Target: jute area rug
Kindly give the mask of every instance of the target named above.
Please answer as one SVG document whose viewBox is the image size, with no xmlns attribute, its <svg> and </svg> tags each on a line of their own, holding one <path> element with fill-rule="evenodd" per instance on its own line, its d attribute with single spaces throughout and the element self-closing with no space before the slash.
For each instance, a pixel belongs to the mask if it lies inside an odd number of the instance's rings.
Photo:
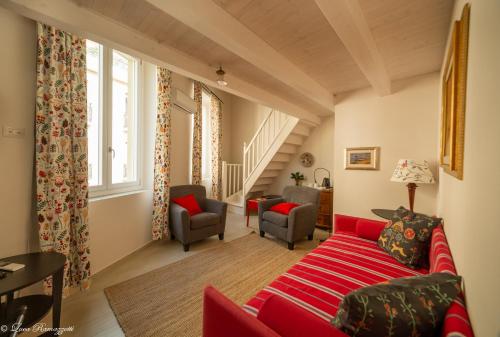
<svg viewBox="0 0 500 337">
<path fill-rule="evenodd" d="M 202 300 L 203 288 L 210 283 L 239 305 L 243 304 L 280 274 L 284 272 L 308 252 L 304 249 L 297 249 L 290 251 L 282 244 L 267 238 L 261 238 L 254 232 L 241 238 L 225 243 L 219 247 L 207 250 L 174 263 L 110 287 L 105 289 L 105 293 L 112 309 L 126 337 L 171 336 L 201 336 L 202 326 Z"/>
</svg>

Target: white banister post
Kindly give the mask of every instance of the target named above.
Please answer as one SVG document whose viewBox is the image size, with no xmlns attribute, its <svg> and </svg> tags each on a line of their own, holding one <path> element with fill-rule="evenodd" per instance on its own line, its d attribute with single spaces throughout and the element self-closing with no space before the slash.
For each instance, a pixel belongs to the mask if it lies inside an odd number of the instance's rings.
<svg viewBox="0 0 500 337">
<path fill-rule="evenodd" d="M 240 179 L 240 171 L 242 167 L 243 166 L 239 165 L 237 167 L 237 188 L 236 188 L 238 192 L 241 188 Z"/>
<path fill-rule="evenodd" d="M 243 158 L 242 162 L 243 166 L 243 180 L 245 180 L 246 176 L 246 142 L 244 142 L 243 147 Z"/>
<path fill-rule="evenodd" d="M 231 171 L 232 169 L 232 181 L 231 186 L 232 184 L 231 193 L 232 194 L 234 194 L 236 191 L 236 171 L 235 173 L 236 166 L 232 166 Z"/>
<path fill-rule="evenodd" d="M 242 189 L 241 187 L 242 192 L 242 196 L 244 211 L 245 209 L 245 200 L 246 196 L 245 187 L 245 183 L 247 176 L 246 172 L 247 168 L 246 152 L 246 142 L 244 142 L 243 147 L 243 156 L 242 179 Z"/>
<path fill-rule="evenodd" d="M 228 162 L 224 161 L 222 163 L 222 177 L 223 195 L 223 200 L 226 200 L 227 198 L 227 163 Z"/>
</svg>

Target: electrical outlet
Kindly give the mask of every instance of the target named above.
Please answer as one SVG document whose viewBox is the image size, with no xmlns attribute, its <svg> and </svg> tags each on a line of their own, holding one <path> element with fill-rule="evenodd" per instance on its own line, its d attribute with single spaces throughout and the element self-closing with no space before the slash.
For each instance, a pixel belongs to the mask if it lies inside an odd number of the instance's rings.
<svg viewBox="0 0 500 337">
<path fill-rule="evenodd" d="M 23 128 L 16 128 L 9 126 L 4 126 L 3 129 L 3 136 L 5 137 L 16 138 L 20 138 L 24 137 L 25 133 L 25 129 Z"/>
</svg>

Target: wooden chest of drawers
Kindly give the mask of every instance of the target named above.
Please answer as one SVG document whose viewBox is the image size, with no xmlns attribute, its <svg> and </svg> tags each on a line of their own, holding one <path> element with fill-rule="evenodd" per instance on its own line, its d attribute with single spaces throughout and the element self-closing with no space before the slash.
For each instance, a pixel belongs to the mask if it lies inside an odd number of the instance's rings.
<svg viewBox="0 0 500 337">
<path fill-rule="evenodd" d="M 320 228 L 332 232 L 333 207 L 333 188 L 322 190 L 320 192 L 320 200 L 318 212 L 316 228 Z"/>
</svg>

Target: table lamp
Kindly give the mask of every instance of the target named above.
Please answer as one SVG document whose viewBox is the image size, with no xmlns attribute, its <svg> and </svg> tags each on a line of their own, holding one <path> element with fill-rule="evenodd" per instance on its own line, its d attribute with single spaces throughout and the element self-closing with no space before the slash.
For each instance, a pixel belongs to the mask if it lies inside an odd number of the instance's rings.
<svg viewBox="0 0 500 337">
<path fill-rule="evenodd" d="M 431 171 L 430 170 L 427 162 L 425 161 L 420 162 L 415 160 L 409 159 L 400 159 L 394 172 L 390 180 L 394 182 L 398 182 L 407 183 L 409 198 L 410 209 L 413 213 L 414 200 L 415 196 L 415 191 L 417 187 L 416 183 L 427 184 L 431 184 L 435 183 L 435 181 Z"/>
</svg>

